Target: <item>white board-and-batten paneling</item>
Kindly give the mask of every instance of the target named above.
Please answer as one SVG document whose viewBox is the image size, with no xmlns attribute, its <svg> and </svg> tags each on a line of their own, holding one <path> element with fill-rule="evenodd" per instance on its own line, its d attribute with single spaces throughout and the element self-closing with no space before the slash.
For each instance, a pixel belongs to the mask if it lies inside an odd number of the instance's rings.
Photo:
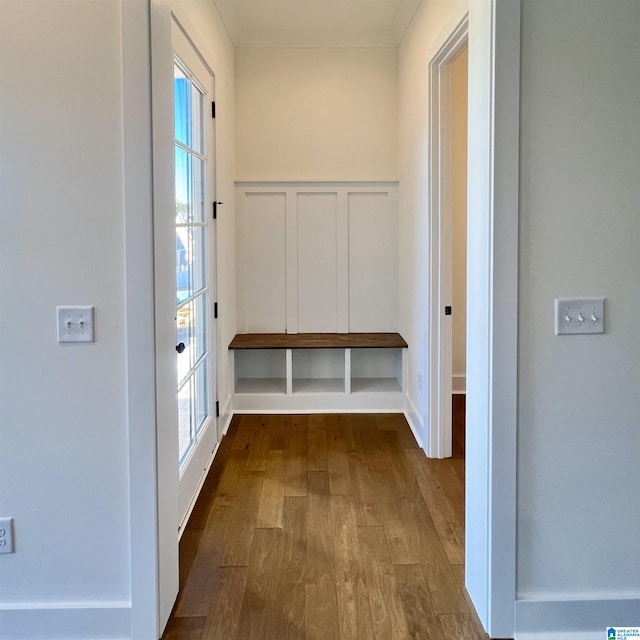
<svg viewBox="0 0 640 640">
<path fill-rule="evenodd" d="M 238 219 L 238 332 L 397 332 L 398 242 L 396 199 L 397 183 L 237 183 Z"/>
<path fill-rule="evenodd" d="M 348 193 L 349 252 L 349 324 L 351 332 L 397 331 L 398 254 L 398 241 L 397 220 L 391 192 Z"/>
<path fill-rule="evenodd" d="M 337 192 L 327 192 L 323 193 L 297 193 L 297 254 L 298 258 L 297 299 L 297 317 L 298 333 L 318 332 L 338 332 L 337 237 Z"/>
<path fill-rule="evenodd" d="M 239 319 L 244 321 L 246 332 L 285 332 L 287 327 L 286 309 L 287 295 L 286 264 L 286 194 L 282 192 L 252 192 L 246 194 L 239 205 L 245 209 L 240 217 L 242 221 L 238 254 L 241 260 L 238 271 L 240 278 L 240 299 L 244 307 Z"/>
</svg>

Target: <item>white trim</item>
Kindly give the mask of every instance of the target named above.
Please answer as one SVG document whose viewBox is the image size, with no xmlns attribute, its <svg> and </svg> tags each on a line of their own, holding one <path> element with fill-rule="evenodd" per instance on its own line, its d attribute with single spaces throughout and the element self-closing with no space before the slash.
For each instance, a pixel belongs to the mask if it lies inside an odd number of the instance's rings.
<svg viewBox="0 0 640 640">
<path fill-rule="evenodd" d="M 337 193 L 336 249 L 337 265 L 337 331 L 345 333 L 349 332 L 349 190 L 340 189 Z"/>
<path fill-rule="evenodd" d="M 303 188 L 315 189 L 319 187 L 334 188 L 347 187 L 356 189 L 361 188 L 368 189 L 372 187 L 378 187 L 383 190 L 398 187 L 399 181 L 369 181 L 331 180 L 329 181 L 236 181 L 234 186 L 241 189 L 245 188 L 274 189 L 281 190 L 287 187 L 305 189 Z"/>
<path fill-rule="evenodd" d="M 549 632 L 547 633 L 515 633 L 515 640 L 603 640 L 606 636 L 604 630 L 596 632 L 570 633 Z"/>
<path fill-rule="evenodd" d="M 166 625 L 178 592 L 179 576 L 178 531 L 178 459 L 178 435 L 176 427 L 177 403 L 175 381 L 175 292 L 161 286 L 156 289 L 155 305 L 157 438 L 156 442 L 158 491 L 157 505 L 158 555 L 158 624 L 160 633 Z M 174 210 L 173 139 L 173 50 L 171 38 L 172 22 L 170 0 L 152 0 L 151 6 L 153 155 L 153 183 L 154 213 L 153 234 L 155 254 L 154 269 L 154 283 L 172 282 L 174 278 L 175 216 Z"/>
<path fill-rule="evenodd" d="M 286 332 L 290 334 L 298 334 L 298 328 L 298 232 L 297 193 L 288 189 L 285 193 L 285 241 L 286 263 L 285 269 L 286 291 Z"/>
<path fill-rule="evenodd" d="M 452 264 L 451 151 L 451 65 L 453 60 L 467 44 L 470 23 L 466 14 L 444 41 L 429 64 L 429 234 L 430 276 L 428 297 L 430 330 L 429 334 L 428 389 L 429 433 L 427 456 L 435 458 L 444 458 L 452 456 L 451 396 L 452 392 L 452 331 L 451 316 L 444 316 L 444 306 L 452 304 Z"/>
<path fill-rule="evenodd" d="M 352 357 L 351 359 L 352 352 L 352 348 L 345 348 L 344 353 L 344 371 L 345 393 L 348 397 L 352 392 L 351 386 L 352 378 Z"/>
<path fill-rule="evenodd" d="M 489 435 L 490 473 L 490 592 L 488 633 L 495 637 L 508 637 L 514 633 L 514 604 L 516 596 L 516 503 L 518 356 L 519 199 L 520 117 L 520 34 L 521 0 L 507 2 L 496 2 L 494 17 L 494 42 L 493 163 L 492 270 L 490 427 Z"/>
<path fill-rule="evenodd" d="M 186 526 L 200 494 L 200 492 L 205 482 L 219 448 L 219 442 L 216 442 L 212 453 L 206 464 L 203 472 L 197 484 L 192 498 L 187 508 L 184 516 L 179 525 L 178 536 L 178 540 L 180 540 L 186 528 Z"/>
<path fill-rule="evenodd" d="M 114 603 L 60 603 L 12 604 L 10 609 L 0 609 L 0 626 L 3 638 L 7 640 L 30 640 L 37 638 L 44 640 L 116 640 L 134 637 L 144 637 L 155 638 L 156 635 L 143 634 L 135 636 L 131 632 L 141 634 L 141 625 L 133 619 L 140 619 L 140 614 L 134 614 L 130 603 L 112 602 Z"/>
<path fill-rule="evenodd" d="M 564 640 L 594 638 L 602 639 L 606 637 L 605 629 L 609 627 L 627 627 L 640 625 L 640 598 L 567 600 L 524 600 L 516 602 L 516 639 L 541 638 Z"/>
<path fill-rule="evenodd" d="M 334 393 L 313 392 L 307 393 L 281 394 L 263 393 L 233 394 L 233 407 L 235 413 L 277 414 L 296 413 L 330 413 L 334 412 L 355 413 L 403 413 L 405 404 L 402 392 L 363 392 L 347 394 L 343 391 Z"/>
<path fill-rule="evenodd" d="M 516 484 L 518 237 L 519 137 L 520 34 L 520 1 L 470 0 L 469 70 L 469 134 L 468 223 L 467 316 L 474 322 L 467 322 L 467 364 L 466 531 L 475 533 L 465 538 L 465 584 L 485 629 L 491 637 L 513 637 L 515 626 L 516 558 Z"/>
<path fill-rule="evenodd" d="M 404 414 L 418 444 L 425 451 L 424 441 L 422 435 L 424 431 L 424 427 L 420 418 L 420 415 L 413 402 L 410 396 L 406 393 L 405 398 L 405 405 Z"/>
<path fill-rule="evenodd" d="M 127 419 L 129 439 L 130 543 L 131 571 L 131 608 L 117 607 L 112 611 L 102 610 L 68 611 L 56 613 L 46 609 L 47 637 L 53 637 L 56 626 L 63 630 L 68 615 L 72 621 L 60 637 L 104 638 L 111 634 L 115 637 L 155 638 L 158 634 L 158 569 L 156 432 L 153 230 L 151 99 L 149 79 L 151 74 L 150 13 L 148 0 L 121 0 L 123 75 L 123 112 L 125 281 L 126 303 Z M 40 632 L 30 634 L 28 622 L 23 619 L 19 627 L 24 637 L 43 637 Z M 126 617 L 128 629 L 120 632 L 120 624 Z M 88 614 L 89 618 L 86 625 L 83 621 Z"/>
<path fill-rule="evenodd" d="M 220 62 L 208 45 L 206 39 L 201 36 L 196 26 L 190 18 L 186 9 L 178 3 L 172 1 L 171 12 L 172 18 L 178 25 L 198 53 L 203 63 L 214 77 L 216 76 L 215 69 L 221 67 Z"/>
<path fill-rule="evenodd" d="M 232 405 L 232 397 L 233 396 L 229 395 L 224 402 L 220 404 L 221 408 L 220 412 L 220 416 L 218 420 L 218 426 L 220 433 L 220 442 L 222 438 L 227 432 L 233 418 Z"/>
</svg>

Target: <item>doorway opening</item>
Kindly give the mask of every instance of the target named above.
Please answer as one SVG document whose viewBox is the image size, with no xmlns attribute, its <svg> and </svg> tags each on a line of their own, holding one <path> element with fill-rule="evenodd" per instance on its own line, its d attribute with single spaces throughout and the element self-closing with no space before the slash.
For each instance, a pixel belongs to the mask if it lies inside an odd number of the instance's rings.
<svg viewBox="0 0 640 640">
<path fill-rule="evenodd" d="M 430 418 L 429 453 L 430 457 L 445 458 L 452 456 L 454 439 L 452 413 L 464 411 L 464 395 L 466 388 L 466 250 L 467 119 L 468 58 L 467 54 L 468 22 L 466 17 L 442 46 L 430 64 L 430 169 L 429 173 L 430 199 L 430 312 L 429 403 Z M 461 396 L 452 400 L 452 393 Z"/>
<path fill-rule="evenodd" d="M 468 49 L 466 45 L 451 62 L 451 195 L 452 245 L 451 261 L 452 277 L 452 379 L 452 454 L 464 455 L 466 396 L 466 292 L 467 244 L 466 240 L 467 226 L 467 141 L 468 119 Z"/>
</svg>

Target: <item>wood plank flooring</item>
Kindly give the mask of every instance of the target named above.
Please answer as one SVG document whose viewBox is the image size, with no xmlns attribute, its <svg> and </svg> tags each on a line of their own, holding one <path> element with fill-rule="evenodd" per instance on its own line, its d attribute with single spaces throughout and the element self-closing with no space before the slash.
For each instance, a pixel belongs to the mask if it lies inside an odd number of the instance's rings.
<svg viewBox="0 0 640 640">
<path fill-rule="evenodd" d="M 448 460 L 428 460 L 418 447 L 403 416 L 347 414 L 271 416 L 236 416 L 222 444 L 180 544 L 180 593 L 163 638 L 167 640 L 369 640 L 422 639 L 473 640 L 487 639 L 463 588 L 464 535 L 464 396 L 454 397 L 454 457 Z"/>
</svg>

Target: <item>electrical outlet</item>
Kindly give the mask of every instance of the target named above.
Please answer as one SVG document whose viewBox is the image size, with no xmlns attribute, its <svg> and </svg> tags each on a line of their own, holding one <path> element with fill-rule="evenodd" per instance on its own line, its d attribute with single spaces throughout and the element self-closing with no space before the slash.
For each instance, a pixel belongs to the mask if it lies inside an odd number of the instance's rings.
<svg viewBox="0 0 640 640">
<path fill-rule="evenodd" d="M 0 518 L 0 554 L 14 553 L 13 521 L 13 518 L 9 517 Z"/>
</svg>

